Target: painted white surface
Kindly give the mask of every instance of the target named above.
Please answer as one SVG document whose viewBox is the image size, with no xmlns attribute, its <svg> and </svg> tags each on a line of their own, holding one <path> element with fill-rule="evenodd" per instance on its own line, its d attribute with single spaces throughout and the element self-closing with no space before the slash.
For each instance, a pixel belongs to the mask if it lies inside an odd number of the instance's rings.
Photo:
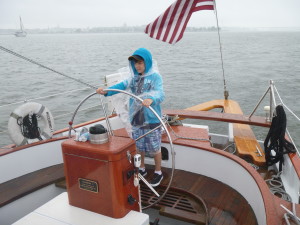
<svg viewBox="0 0 300 225">
<path fill-rule="evenodd" d="M 46 203 L 55 197 L 63 192 L 65 192 L 65 189 L 59 188 L 53 184 L 48 186 L 47 186 L 31 193 L 8 204 L 4 206 L 0 207 L 0 224 L 3 225 L 10 225 L 33 211 L 42 205 Z"/>
<path fill-rule="evenodd" d="M 299 201 L 300 181 L 293 165 L 288 155 L 285 154 L 284 157 L 284 163 L 282 167 L 282 172 L 281 179 L 284 185 L 284 187 L 287 193 L 291 196 L 292 200 L 292 202 L 296 203 L 300 202 Z M 277 167 L 278 169 L 279 165 L 277 162 Z"/>
<path fill-rule="evenodd" d="M 26 148 L 21 150 L 4 155 L 0 157 L 0 184 L 7 181 L 41 169 L 51 166 L 63 163 L 61 143 L 66 139 L 50 142 L 44 143 Z M 113 129 L 117 129 L 122 128 L 123 125 L 117 117 L 113 117 L 115 118 L 110 119 L 111 125 Z M 55 136 L 68 136 L 68 132 L 63 132 L 65 133 Z M 106 127 L 105 119 L 104 121 L 99 122 L 96 124 L 102 124 Z M 86 126 L 88 128 L 94 124 Z"/>
<path fill-rule="evenodd" d="M 130 211 L 125 217 L 119 219 L 115 219 L 82 209 L 75 207 L 69 205 L 68 201 L 68 197 L 66 191 L 55 198 L 45 204 L 26 216 L 21 219 L 12 225 L 67 225 L 85 225 L 89 224 L 98 225 L 149 225 L 149 216 L 146 214 L 134 211 Z"/>
<path fill-rule="evenodd" d="M 61 142 L 65 140 L 60 140 L 58 141 L 48 142 L 44 144 L 29 147 L 25 149 L 8 154 L 4 155 L 0 157 L 0 184 L 7 181 L 29 173 L 51 166 L 63 163 L 61 146 Z"/>
</svg>

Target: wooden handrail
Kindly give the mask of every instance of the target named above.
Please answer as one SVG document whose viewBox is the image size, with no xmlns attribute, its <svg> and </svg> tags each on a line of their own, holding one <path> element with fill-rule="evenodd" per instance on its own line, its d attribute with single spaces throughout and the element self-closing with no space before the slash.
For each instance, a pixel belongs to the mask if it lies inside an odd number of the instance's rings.
<svg viewBox="0 0 300 225">
<path fill-rule="evenodd" d="M 216 121 L 245 124 L 258 126 L 265 127 L 270 127 L 271 123 L 266 121 L 265 117 L 253 116 L 250 119 L 248 116 L 240 114 L 226 113 L 222 113 L 210 111 L 199 111 L 183 110 L 179 110 L 165 109 L 167 110 L 163 110 L 163 113 L 168 115 L 170 116 L 174 116 L 178 115 L 179 117 L 183 119 L 187 118 L 194 119 L 198 119 Z"/>
</svg>

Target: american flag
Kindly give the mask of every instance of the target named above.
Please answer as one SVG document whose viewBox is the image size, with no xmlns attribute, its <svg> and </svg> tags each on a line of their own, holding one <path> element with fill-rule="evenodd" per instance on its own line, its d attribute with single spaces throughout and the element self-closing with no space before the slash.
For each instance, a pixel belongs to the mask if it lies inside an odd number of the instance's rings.
<svg viewBox="0 0 300 225">
<path fill-rule="evenodd" d="M 201 10 L 214 10 L 214 0 L 177 0 L 162 14 L 151 23 L 147 25 L 145 31 L 150 37 L 172 44 L 174 44 L 179 41 L 182 37 L 188 22 L 193 12 Z"/>
</svg>

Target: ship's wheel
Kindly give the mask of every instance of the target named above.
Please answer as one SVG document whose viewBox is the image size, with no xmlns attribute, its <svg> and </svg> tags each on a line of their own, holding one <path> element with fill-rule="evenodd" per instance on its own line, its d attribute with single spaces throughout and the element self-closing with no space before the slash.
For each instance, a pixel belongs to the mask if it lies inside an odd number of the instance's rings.
<svg viewBox="0 0 300 225">
<path fill-rule="evenodd" d="M 142 210 L 149 208 L 155 205 L 162 200 L 168 191 L 171 185 L 173 178 L 175 167 L 175 153 L 171 137 L 169 132 L 165 124 L 158 114 L 156 112 L 150 105 L 149 108 L 157 118 L 159 121 L 165 132 L 168 137 L 169 143 L 171 149 L 172 161 L 172 170 L 170 178 L 165 190 L 164 191 L 161 195 L 159 195 L 157 200 L 148 205 L 144 207 L 142 207 Z M 93 96 L 97 94 L 98 93 L 92 93 L 83 99 L 77 107 L 74 113 L 70 122 L 69 123 L 69 139 L 71 136 L 71 132 L 74 128 L 72 127 L 75 116 L 77 113 L 79 109 L 86 100 Z M 144 100 L 133 94 L 126 91 L 115 89 L 106 89 L 103 91 L 110 91 L 119 92 L 130 96 L 141 102 Z M 142 181 L 153 191 L 156 192 L 146 180 L 141 176 L 139 176 Z M 104 107 L 103 108 L 107 122 L 108 128 L 110 133 L 112 134 L 109 121 L 108 122 L 108 118 L 106 115 L 106 111 Z M 154 131 L 155 129 L 151 130 Z M 101 101 L 102 103 L 102 98 Z"/>
</svg>

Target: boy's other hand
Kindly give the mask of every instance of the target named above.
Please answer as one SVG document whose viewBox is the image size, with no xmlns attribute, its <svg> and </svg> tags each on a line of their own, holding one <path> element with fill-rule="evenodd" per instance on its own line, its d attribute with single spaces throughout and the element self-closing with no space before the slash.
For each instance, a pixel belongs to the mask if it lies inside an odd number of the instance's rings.
<svg viewBox="0 0 300 225">
<path fill-rule="evenodd" d="M 144 99 L 142 103 L 143 106 L 148 107 L 152 104 L 153 100 L 151 99 Z"/>
<path fill-rule="evenodd" d="M 103 95 L 107 94 L 107 91 L 103 91 L 105 90 L 102 88 L 98 88 L 96 91 L 97 93 Z"/>
</svg>

